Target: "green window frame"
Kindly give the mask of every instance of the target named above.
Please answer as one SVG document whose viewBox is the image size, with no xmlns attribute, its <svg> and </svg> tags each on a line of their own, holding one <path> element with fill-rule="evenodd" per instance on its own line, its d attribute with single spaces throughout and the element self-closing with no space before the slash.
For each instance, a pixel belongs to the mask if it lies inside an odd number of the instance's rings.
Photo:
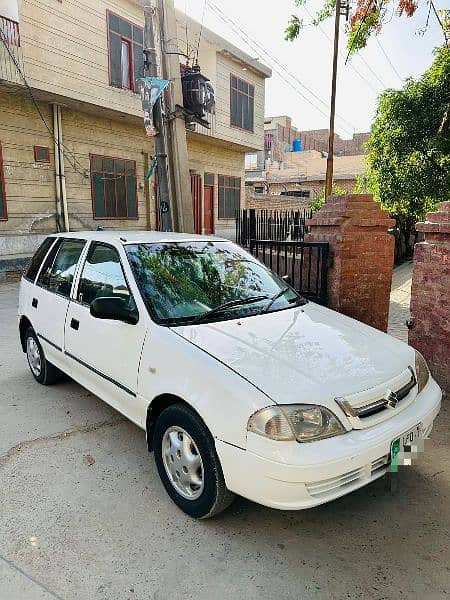
<svg viewBox="0 0 450 600">
<path fill-rule="evenodd" d="M 254 85 L 230 73 L 230 125 L 250 132 L 254 132 L 254 101 L 255 89 Z"/>
<path fill-rule="evenodd" d="M 138 219 L 137 181 L 136 176 L 136 162 L 132 160 L 90 154 L 90 161 L 92 208 L 94 219 L 110 219 L 133 220 Z"/>
<path fill-rule="evenodd" d="M 232 176 L 218 175 L 218 197 L 219 219 L 234 219 L 240 209 L 241 191 L 241 178 Z"/>
</svg>

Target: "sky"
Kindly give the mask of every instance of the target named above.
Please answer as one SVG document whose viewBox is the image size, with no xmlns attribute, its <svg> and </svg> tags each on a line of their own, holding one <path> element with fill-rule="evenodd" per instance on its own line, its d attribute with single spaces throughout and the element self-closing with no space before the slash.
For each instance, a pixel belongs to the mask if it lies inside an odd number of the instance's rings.
<svg viewBox="0 0 450 600">
<path fill-rule="evenodd" d="M 224 14 L 238 25 L 240 32 L 211 8 L 208 0 L 175 0 L 176 7 L 201 23 L 204 14 L 204 25 L 272 68 L 274 74 L 266 82 L 266 116 L 290 115 L 295 126 L 302 130 L 329 128 L 329 102 L 331 86 L 333 19 L 324 22 L 320 29 L 311 25 L 304 29 L 299 40 L 288 42 L 284 41 L 284 30 L 291 14 L 303 17 L 305 23 L 311 23 L 311 16 L 321 4 L 318 0 L 308 0 L 305 7 L 297 8 L 293 0 L 211 0 Z M 338 69 L 335 131 L 345 138 L 351 137 L 354 132 L 369 131 L 375 114 L 378 94 L 386 88 L 400 88 L 406 77 L 419 77 L 433 62 L 433 48 L 443 43 L 443 35 L 432 12 L 427 30 L 420 35 L 427 21 L 428 5 L 422 0 L 420 7 L 412 18 L 398 17 L 391 6 L 382 33 L 370 39 L 367 47 L 359 52 L 345 66 L 346 50 L 345 19 L 341 18 L 341 52 Z M 447 0 L 436 0 L 437 9 L 445 6 Z"/>
</svg>

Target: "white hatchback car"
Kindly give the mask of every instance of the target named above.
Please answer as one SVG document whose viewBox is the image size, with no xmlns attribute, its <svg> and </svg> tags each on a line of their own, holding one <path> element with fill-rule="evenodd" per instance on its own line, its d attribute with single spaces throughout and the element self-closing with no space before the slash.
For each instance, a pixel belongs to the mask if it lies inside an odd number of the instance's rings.
<svg viewBox="0 0 450 600">
<path fill-rule="evenodd" d="M 21 282 L 19 312 L 20 339 L 34 377 L 41 384 L 51 384 L 62 371 L 146 430 L 149 450 L 153 449 L 159 474 L 171 499 L 189 515 L 200 518 L 214 515 L 229 505 L 235 493 L 277 509 L 303 509 L 327 502 L 365 485 L 414 457 L 440 409 L 441 390 L 431 377 L 423 357 L 407 345 L 368 326 L 306 300 L 243 249 L 221 238 L 156 232 L 122 232 L 102 231 L 52 235 L 47 238 L 34 256 Z"/>
</svg>

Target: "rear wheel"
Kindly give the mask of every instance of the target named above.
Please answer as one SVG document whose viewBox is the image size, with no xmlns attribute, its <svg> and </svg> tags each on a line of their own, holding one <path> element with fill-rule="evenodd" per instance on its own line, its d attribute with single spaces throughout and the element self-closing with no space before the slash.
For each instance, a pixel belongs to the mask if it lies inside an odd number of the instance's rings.
<svg viewBox="0 0 450 600">
<path fill-rule="evenodd" d="M 214 439 L 198 415 L 186 405 L 179 403 L 168 407 L 161 414 L 156 422 L 153 443 L 156 464 L 160 477 L 169 496 L 185 513 L 196 518 L 207 518 L 219 513 L 229 506 L 235 497 L 226 487 L 220 463 L 215 450 Z"/>
<path fill-rule="evenodd" d="M 56 367 L 46 360 L 44 352 L 33 328 L 29 327 L 26 332 L 25 337 L 25 344 L 28 363 L 33 377 L 40 383 L 44 385 L 49 385 L 54 383 L 59 379 L 60 372 Z"/>
</svg>

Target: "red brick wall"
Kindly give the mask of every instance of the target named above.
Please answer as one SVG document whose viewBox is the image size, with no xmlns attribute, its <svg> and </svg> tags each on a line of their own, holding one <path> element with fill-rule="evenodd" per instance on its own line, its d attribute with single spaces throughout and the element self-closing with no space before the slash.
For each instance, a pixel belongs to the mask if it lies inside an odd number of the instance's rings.
<svg viewBox="0 0 450 600">
<path fill-rule="evenodd" d="M 332 256 L 332 265 L 328 272 L 328 301 L 331 308 L 364 322 L 383 331 L 387 329 L 394 254 L 394 238 L 386 231 L 395 223 L 370 195 L 345 195 L 329 197 L 325 204 L 308 223 L 311 227 L 311 232 L 305 236 L 305 241 L 321 241 L 329 243 Z"/>
<path fill-rule="evenodd" d="M 409 332 L 409 343 L 423 354 L 428 363 L 433 376 L 445 390 L 450 391 L 450 202 L 444 202 L 440 204 L 438 212 L 428 214 L 426 222 L 417 224 L 417 230 L 423 232 L 425 236 L 425 241 L 415 245 L 411 301 L 411 314 L 412 328 Z"/>
</svg>

